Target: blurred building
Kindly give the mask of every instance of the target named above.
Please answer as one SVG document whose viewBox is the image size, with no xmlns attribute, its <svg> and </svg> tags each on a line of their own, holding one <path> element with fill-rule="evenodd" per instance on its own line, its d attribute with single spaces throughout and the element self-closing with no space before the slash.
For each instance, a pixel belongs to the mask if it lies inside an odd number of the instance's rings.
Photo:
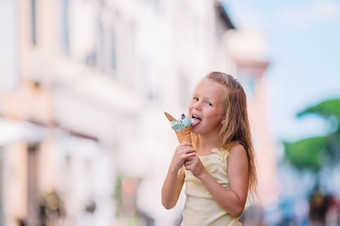
<svg viewBox="0 0 340 226">
<path fill-rule="evenodd" d="M 262 123 L 266 118 L 262 111 L 265 101 L 262 84 L 262 75 L 268 63 L 256 54 L 250 61 L 244 54 L 237 58 L 228 44 L 230 32 L 234 27 L 221 3 L 217 1 L 179 1 L 141 0 L 117 1 L 113 0 L 91 1 L 78 0 L 48 1 L 33 0 L 27 1 L 7 1 L 1 2 L 3 46 L 7 49 L 0 54 L 3 78 L 0 96 L 0 142 L 0 225 L 36 225 L 39 221 L 68 225 L 125 225 L 125 221 L 162 225 L 170 224 L 180 215 L 181 203 L 173 210 L 165 211 L 160 202 L 160 191 L 176 142 L 176 138 L 163 114 L 165 110 L 175 115 L 186 112 L 194 87 L 201 78 L 210 71 L 217 70 L 240 75 L 259 85 L 250 101 L 253 119 L 260 115 L 261 123 L 254 125 L 255 134 L 263 134 L 257 143 L 270 139 Z M 261 145 L 259 155 L 267 155 L 271 150 Z M 274 159 L 270 158 L 271 164 L 275 166 Z"/>
</svg>

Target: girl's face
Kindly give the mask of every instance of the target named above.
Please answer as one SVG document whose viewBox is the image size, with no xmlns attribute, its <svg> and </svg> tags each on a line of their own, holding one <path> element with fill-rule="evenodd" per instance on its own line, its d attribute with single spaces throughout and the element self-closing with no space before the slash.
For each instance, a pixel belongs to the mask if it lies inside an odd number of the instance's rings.
<svg viewBox="0 0 340 226">
<path fill-rule="evenodd" d="M 223 88 L 218 84 L 216 82 L 209 79 L 203 79 L 198 85 L 194 91 L 192 100 L 189 106 L 189 116 L 194 119 L 193 127 L 192 128 L 192 132 L 202 135 L 217 135 L 224 119 L 224 110 L 225 92 Z"/>
</svg>

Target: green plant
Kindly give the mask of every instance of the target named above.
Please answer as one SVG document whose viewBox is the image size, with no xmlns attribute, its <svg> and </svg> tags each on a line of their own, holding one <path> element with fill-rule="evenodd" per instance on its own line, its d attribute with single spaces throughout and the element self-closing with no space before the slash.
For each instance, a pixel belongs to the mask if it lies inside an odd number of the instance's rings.
<svg viewBox="0 0 340 226">
<path fill-rule="evenodd" d="M 293 142 L 284 141 L 285 155 L 286 159 L 294 165 L 298 169 L 309 169 L 317 172 L 325 166 L 331 166 L 337 163 L 340 159 L 340 129 L 339 125 L 340 119 L 340 99 L 327 99 L 315 105 L 307 107 L 307 108 L 297 114 L 298 117 L 303 117 L 311 114 L 323 118 L 329 126 L 329 131 L 323 136 L 319 136 L 311 137 Z"/>
</svg>

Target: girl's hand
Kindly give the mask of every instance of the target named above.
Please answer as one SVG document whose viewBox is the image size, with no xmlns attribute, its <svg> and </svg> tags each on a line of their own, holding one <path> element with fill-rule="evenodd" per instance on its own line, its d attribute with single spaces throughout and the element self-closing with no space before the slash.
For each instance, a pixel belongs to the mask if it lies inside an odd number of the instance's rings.
<svg viewBox="0 0 340 226">
<path fill-rule="evenodd" d="M 178 171 L 183 165 L 186 160 L 191 157 L 196 156 L 196 153 L 194 149 L 191 144 L 192 143 L 187 142 L 183 142 L 183 143 L 177 146 L 172 159 L 170 166 L 173 170 Z"/>
<path fill-rule="evenodd" d="M 195 154 L 195 155 L 188 158 L 186 160 L 184 163 L 185 168 L 188 170 L 190 170 L 195 177 L 199 178 L 206 172 L 207 172 L 199 157 Z"/>
</svg>

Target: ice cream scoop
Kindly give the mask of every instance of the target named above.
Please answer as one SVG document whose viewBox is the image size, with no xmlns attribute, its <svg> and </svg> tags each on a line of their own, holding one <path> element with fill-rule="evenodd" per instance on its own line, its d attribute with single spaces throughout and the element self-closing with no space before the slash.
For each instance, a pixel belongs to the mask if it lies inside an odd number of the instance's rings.
<svg viewBox="0 0 340 226">
<path fill-rule="evenodd" d="M 185 129 L 186 127 L 190 127 L 193 122 L 193 119 L 191 119 L 187 116 L 184 115 L 186 114 L 182 114 L 180 119 L 176 121 L 172 121 L 171 124 L 172 129 L 176 130 L 174 131 L 180 131 L 178 130 Z"/>
</svg>

